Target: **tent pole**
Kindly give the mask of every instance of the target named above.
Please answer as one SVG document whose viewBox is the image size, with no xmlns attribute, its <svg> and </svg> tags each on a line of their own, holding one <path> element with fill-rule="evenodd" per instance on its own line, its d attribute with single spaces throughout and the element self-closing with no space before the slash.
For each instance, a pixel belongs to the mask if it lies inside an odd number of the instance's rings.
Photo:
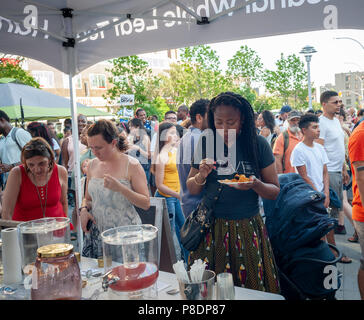
<svg viewBox="0 0 364 320">
<path fill-rule="evenodd" d="M 69 43 L 65 43 L 63 44 L 66 49 L 67 57 L 67 66 L 69 78 L 70 97 L 70 101 L 72 116 L 72 132 L 74 151 L 74 165 L 75 187 L 75 207 L 77 215 L 77 231 L 78 249 L 80 253 L 82 253 L 83 245 L 83 236 L 79 214 L 79 210 L 77 210 L 81 207 L 82 197 L 81 193 L 80 174 L 80 155 L 79 146 L 78 123 L 78 119 L 76 97 L 76 93 L 74 89 L 73 80 L 76 73 L 75 60 L 75 54 L 74 41 L 69 41 Z M 70 36 L 69 40 L 73 40 L 72 19 L 72 11 L 64 9 L 62 9 L 64 18 L 65 28 L 65 32 L 66 36 Z"/>
<path fill-rule="evenodd" d="M 77 214 L 77 226 L 75 226 L 77 229 L 77 235 L 79 250 L 80 253 L 82 253 L 83 240 L 83 236 L 79 214 L 78 208 L 82 207 L 81 206 L 82 198 L 81 190 L 80 177 L 80 155 L 79 146 L 78 123 L 78 118 L 77 109 L 76 96 L 73 84 L 73 78 L 72 73 L 69 73 L 70 102 L 71 106 L 72 118 L 72 132 L 74 152 L 74 166 L 75 188 L 75 197 L 76 195 L 75 203 L 75 207 Z M 73 54 L 73 48 L 68 48 L 68 60 Z"/>
</svg>

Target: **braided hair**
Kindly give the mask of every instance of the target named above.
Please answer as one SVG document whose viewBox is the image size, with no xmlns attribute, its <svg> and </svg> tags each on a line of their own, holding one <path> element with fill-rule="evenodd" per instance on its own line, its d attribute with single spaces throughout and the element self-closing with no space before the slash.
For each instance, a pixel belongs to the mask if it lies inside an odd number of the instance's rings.
<svg viewBox="0 0 364 320">
<path fill-rule="evenodd" d="M 258 178 L 260 177 L 259 162 L 258 163 L 259 155 L 258 151 L 257 134 L 255 125 L 254 110 L 248 101 L 240 95 L 232 92 L 222 92 L 211 100 L 208 109 L 208 126 L 213 132 L 216 140 L 216 130 L 214 118 L 214 114 L 217 108 L 221 106 L 230 106 L 239 111 L 240 112 L 241 130 L 237 137 L 237 143 L 240 143 L 242 150 L 252 164 Z"/>
</svg>

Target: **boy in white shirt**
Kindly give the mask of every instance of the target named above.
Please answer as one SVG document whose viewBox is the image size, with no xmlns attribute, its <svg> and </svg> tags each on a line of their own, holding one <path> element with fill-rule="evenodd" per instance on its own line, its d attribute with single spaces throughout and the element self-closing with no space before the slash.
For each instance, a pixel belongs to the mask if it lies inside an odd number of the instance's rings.
<svg viewBox="0 0 364 320">
<path fill-rule="evenodd" d="M 309 184 L 316 190 L 325 194 L 325 200 L 324 205 L 327 209 L 330 203 L 329 190 L 329 177 L 327 167 L 329 160 L 323 146 L 313 141 L 320 137 L 319 118 L 313 114 L 304 114 L 298 123 L 303 135 L 303 140 L 296 145 L 292 152 L 290 160 L 293 167 L 295 167 L 296 172 Z"/>
</svg>

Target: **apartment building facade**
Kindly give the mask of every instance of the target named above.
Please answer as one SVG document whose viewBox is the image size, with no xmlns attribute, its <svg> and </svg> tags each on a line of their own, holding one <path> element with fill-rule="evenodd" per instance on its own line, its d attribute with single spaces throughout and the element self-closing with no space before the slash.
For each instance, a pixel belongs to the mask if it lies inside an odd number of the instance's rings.
<svg viewBox="0 0 364 320">
<path fill-rule="evenodd" d="M 111 73 L 106 70 L 113 66 L 109 61 L 103 61 L 92 66 L 76 75 L 74 82 L 74 86 L 76 97 L 76 101 L 85 105 L 107 112 L 116 113 L 120 106 L 119 102 L 111 104 L 102 96 L 106 94 L 106 91 L 114 85 L 109 80 Z M 52 67 L 33 59 L 25 59 L 23 68 L 29 71 L 32 76 L 36 79 L 42 89 L 60 96 L 69 98 L 69 76 Z M 170 64 L 178 60 L 178 55 L 177 50 L 169 50 L 159 52 L 140 55 L 140 57 L 148 62 L 149 66 L 155 74 L 166 72 L 169 68 Z"/>
<path fill-rule="evenodd" d="M 357 109 L 364 108 L 364 72 L 358 72 L 360 71 L 353 72 L 349 71 L 351 72 L 335 74 L 335 84 L 326 84 L 320 87 L 320 94 L 327 90 L 334 90 L 338 92 L 341 96 L 344 104 L 347 108 L 353 107 Z"/>
<path fill-rule="evenodd" d="M 338 91 L 341 92 L 341 96 L 344 104 L 348 107 L 363 108 L 364 106 L 364 72 L 349 72 L 345 73 L 335 74 L 335 84 Z"/>
</svg>

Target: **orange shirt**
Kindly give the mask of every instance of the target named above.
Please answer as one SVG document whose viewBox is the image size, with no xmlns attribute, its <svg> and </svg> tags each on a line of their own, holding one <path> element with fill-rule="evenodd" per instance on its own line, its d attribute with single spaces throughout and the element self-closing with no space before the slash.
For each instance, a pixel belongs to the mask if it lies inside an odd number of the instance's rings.
<svg viewBox="0 0 364 320">
<path fill-rule="evenodd" d="M 288 146 L 285 153 L 285 169 L 283 173 L 293 173 L 295 172 L 295 168 L 291 166 L 290 157 L 293 150 L 297 144 L 301 141 L 302 141 L 302 135 L 300 132 L 298 137 L 295 135 L 289 130 L 287 130 L 289 135 Z M 276 155 L 282 155 L 283 157 L 284 149 L 284 138 L 283 133 L 284 132 L 280 133 L 276 140 L 273 150 L 273 154 Z"/>
<path fill-rule="evenodd" d="M 353 197 L 352 206 L 352 219 L 360 222 L 364 222 L 364 210 L 362 202 L 360 198 L 359 190 L 356 181 L 354 168 L 352 163 L 356 161 L 364 161 L 364 122 L 362 122 L 353 132 L 350 137 L 348 146 L 349 152 L 349 157 L 351 162 L 352 176 Z"/>
</svg>

